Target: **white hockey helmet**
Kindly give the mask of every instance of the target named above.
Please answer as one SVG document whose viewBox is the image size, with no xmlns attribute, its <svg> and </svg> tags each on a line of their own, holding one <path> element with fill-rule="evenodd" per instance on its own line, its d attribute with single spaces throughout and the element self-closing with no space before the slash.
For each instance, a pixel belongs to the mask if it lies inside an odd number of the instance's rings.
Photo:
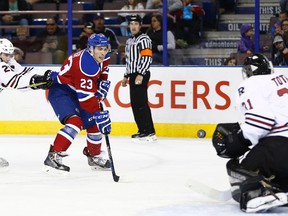
<svg viewBox="0 0 288 216">
<path fill-rule="evenodd" d="M 12 43 L 7 39 L 5 38 L 1 38 L 0 41 L 0 53 L 3 53 L 13 55 L 14 53 L 14 47 Z"/>
</svg>

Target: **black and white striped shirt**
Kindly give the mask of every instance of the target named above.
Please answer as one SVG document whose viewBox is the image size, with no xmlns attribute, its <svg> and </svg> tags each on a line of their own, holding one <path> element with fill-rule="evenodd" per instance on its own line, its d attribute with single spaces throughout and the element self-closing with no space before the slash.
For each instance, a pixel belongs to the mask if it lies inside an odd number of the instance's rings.
<svg viewBox="0 0 288 216">
<path fill-rule="evenodd" d="M 138 34 L 129 38 L 126 42 L 125 52 L 126 54 L 126 71 L 124 75 L 126 77 L 133 73 L 138 73 L 144 75 L 146 74 L 146 71 L 149 71 L 151 63 L 152 63 L 152 44 L 151 40 L 148 35 L 141 33 Z"/>
</svg>

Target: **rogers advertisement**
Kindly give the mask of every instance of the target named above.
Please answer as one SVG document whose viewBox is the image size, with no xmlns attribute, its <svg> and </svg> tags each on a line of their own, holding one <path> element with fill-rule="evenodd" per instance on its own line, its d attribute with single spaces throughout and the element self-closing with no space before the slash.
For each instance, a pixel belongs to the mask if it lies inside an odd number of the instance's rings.
<svg viewBox="0 0 288 216">
<path fill-rule="evenodd" d="M 151 67 L 151 77 L 148 90 L 149 94 L 149 102 L 152 109 L 153 119 L 155 123 L 169 123 L 212 124 L 220 122 L 229 122 L 238 120 L 238 114 L 234 107 L 234 97 L 237 87 L 242 80 L 241 67 Z M 0 121 L 14 120 L 51 121 L 57 120 L 49 103 L 46 99 L 45 91 L 39 90 L 31 90 L 23 92 L 14 90 L 6 90 L 0 92 L 1 102 L 1 106 Z M 115 67 L 111 66 L 109 78 L 111 85 L 105 105 L 109 111 L 114 122 L 134 122 L 129 97 L 129 86 L 125 87 L 121 87 L 121 81 L 126 67 Z M 58 67 L 48 68 L 57 71 Z M 42 67 L 40 71 L 45 71 L 46 67 Z"/>
<path fill-rule="evenodd" d="M 240 67 L 177 67 L 151 67 L 151 77 L 148 90 L 153 119 L 158 136 L 183 137 L 189 137 L 196 138 L 199 131 L 203 130 L 207 133 L 207 137 L 211 137 L 217 123 L 242 121 L 241 114 L 235 109 L 234 102 L 234 98 L 238 87 L 243 79 Z M 62 126 L 58 121 L 47 99 L 47 91 L 39 90 L 29 90 L 24 92 L 6 89 L 0 93 L 1 106 L 0 119 L 0 134 L 55 134 Z M 130 105 L 129 92 L 129 87 L 121 87 L 121 82 L 125 71 L 125 67 L 121 67 L 111 66 L 109 78 L 111 85 L 105 104 L 105 109 L 109 109 L 113 129 L 111 135 L 129 136 L 137 130 Z M 59 70 L 59 67 L 37 67 L 44 73 L 45 69 Z M 276 68 L 275 71 L 285 73 L 285 68 Z"/>
</svg>

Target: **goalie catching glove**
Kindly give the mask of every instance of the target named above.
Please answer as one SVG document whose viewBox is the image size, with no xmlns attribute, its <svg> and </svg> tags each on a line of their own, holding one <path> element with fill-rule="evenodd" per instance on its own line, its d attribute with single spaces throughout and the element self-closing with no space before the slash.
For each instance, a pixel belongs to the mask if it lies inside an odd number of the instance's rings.
<svg viewBox="0 0 288 216">
<path fill-rule="evenodd" d="M 53 71 L 52 70 L 48 70 L 43 74 L 45 75 L 40 75 L 36 74 L 31 77 L 30 82 L 30 88 L 35 90 L 37 89 L 41 89 L 45 90 L 50 88 L 53 83 L 53 79 L 50 76 Z"/>
<path fill-rule="evenodd" d="M 219 124 L 218 124 L 213 134 L 212 141 L 214 147 L 216 151 L 218 156 L 225 158 L 236 158 L 241 156 L 251 148 L 247 147 L 253 144 L 248 140 L 244 138 L 242 131 L 239 124 L 237 123 L 221 123 Z"/>
<path fill-rule="evenodd" d="M 94 113 L 94 118 L 97 126 L 99 130 L 102 134 L 106 135 L 110 134 L 111 130 L 111 122 L 108 109 L 107 111 L 106 109 L 105 111 L 97 112 Z"/>
<path fill-rule="evenodd" d="M 98 90 L 95 95 L 96 97 L 99 101 L 103 101 L 107 96 L 109 88 L 110 88 L 110 83 L 112 83 L 108 80 L 102 80 L 99 82 L 98 89 Z"/>
</svg>

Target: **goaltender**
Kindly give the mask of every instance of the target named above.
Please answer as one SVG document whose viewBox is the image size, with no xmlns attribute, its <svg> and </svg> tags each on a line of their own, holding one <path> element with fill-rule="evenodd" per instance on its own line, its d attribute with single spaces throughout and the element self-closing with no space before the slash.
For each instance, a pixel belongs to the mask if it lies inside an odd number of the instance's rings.
<svg viewBox="0 0 288 216">
<path fill-rule="evenodd" d="M 236 104 L 238 108 L 244 116 L 245 120 L 243 124 L 233 123 L 224 123 L 218 124 L 212 138 L 213 145 L 217 152 L 217 155 L 224 158 L 231 158 L 226 165 L 233 199 L 240 203 L 240 209 L 245 212 L 261 212 L 278 206 L 287 205 L 288 179 L 288 111 L 288 79 L 284 74 L 278 73 L 274 73 L 272 65 L 264 55 L 260 54 L 256 54 L 246 58 L 242 69 L 243 75 L 247 77 L 238 88 L 236 99 Z"/>
</svg>

